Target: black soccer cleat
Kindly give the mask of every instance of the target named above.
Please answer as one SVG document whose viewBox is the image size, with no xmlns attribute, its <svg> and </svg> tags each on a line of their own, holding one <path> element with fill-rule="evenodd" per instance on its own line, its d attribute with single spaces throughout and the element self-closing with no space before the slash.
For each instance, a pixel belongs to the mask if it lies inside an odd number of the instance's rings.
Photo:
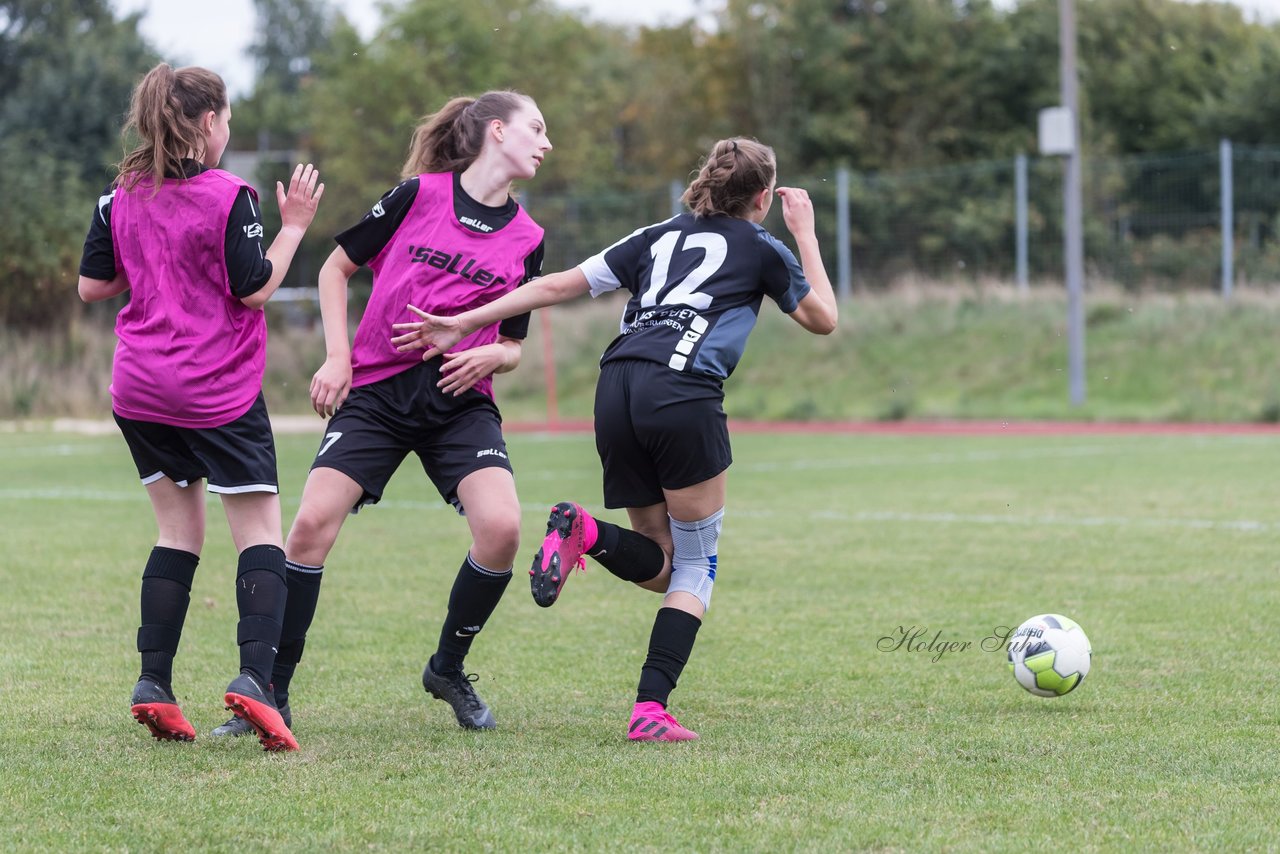
<svg viewBox="0 0 1280 854">
<path fill-rule="evenodd" d="M 489 708 L 477 695 L 471 684 L 478 678 L 476 674 L 464 674 L 460 671 L 442 674 L 434 671 L 429 660 L 423 672 L 422 682 L 425 690 L 434 697 L 448 703 L 452 708 L 460 726 L 467 729 L 496 729 L 496 722 Z"/>
</svg>

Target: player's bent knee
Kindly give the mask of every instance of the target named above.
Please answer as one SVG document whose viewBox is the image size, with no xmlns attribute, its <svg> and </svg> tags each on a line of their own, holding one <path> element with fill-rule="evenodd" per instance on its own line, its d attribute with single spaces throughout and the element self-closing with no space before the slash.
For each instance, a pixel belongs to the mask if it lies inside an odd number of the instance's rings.
<svg viewBox="0 0 1280 854">
<path fill-rule="evenodd" d="M 685 592 L 697 597 L 705 609 L 709 609 L 712 590 L 716 575 L 718 540 L 722 525 L 723 509 L 704 519 L 691 522 L 670 519 L 670 525 L 673 541 L 673 551 L 671 577 L 666 593 Z"/>
<path fill-rule="evenodd" d="M 291 555 L 297 552 L 311 555 L 318 551 L 326 555 L 335 542 L 342 525 L 343 518 L 334 520 L 326 518 L 323 514 L 308 512 L 304 507 L 295 518 L 290 528 L 287 541 L 288 550 Z"/>
<path fill-rule="evenodd" d="M 657 576 L 646 581 L 638 582 L 632 582 L 642 589 L 661 594 L 665 594 L 668 590 L 671 578 L 671 568 L 668 564 Z"/>
<path fill-rule="evenodd" d="M 714 559 L 713 555 L 710 567 L 677 567 L 673 569 L 669 585 L 666 591 L 666 595 L 677 592 L 683 592 L 695 596 L 702 604 L 704 610 L 708 611 L 715 577 Z"/>
<path fill-rule="evenodd" d="M 477 546 L 489 553 L 506 556 L 507 560 L 514 560 L 520 544 L 520 514 L 516 513 L 504 513 L 484 520 L 483 524 L 474 529 L 472 533 Z"/>
</svg>

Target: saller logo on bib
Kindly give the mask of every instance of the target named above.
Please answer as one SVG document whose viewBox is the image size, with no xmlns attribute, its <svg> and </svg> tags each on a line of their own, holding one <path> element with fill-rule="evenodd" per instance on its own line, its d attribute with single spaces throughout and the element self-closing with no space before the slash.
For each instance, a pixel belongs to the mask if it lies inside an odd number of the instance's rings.
<svg viewBox="0 0 1280 854">
<path fill-rule="evenodd" d="M 463 216 L 458 219 L 463 224 L 482 232 L 489 233 L 493 231 L 493 227 L 476 219 L 469 217 Z"/>
<path fill-rule="evenodd" d="M 480 266 L 475 258 L 458 253 L 452 255 L 427 247 L 410 246 L 411 263 L 423 263 L 456 275 L 479 286 L 498 285 L 505 284 L 506 279 Z"/>
</svg>

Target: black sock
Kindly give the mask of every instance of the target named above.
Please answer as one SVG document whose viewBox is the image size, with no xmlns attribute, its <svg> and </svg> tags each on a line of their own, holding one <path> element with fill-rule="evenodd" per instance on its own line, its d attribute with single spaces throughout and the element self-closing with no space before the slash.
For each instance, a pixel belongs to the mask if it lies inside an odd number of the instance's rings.
<svg viewBox="0 0 1280 854">
<path fill-rule="evenodd" d="M 595 518 L 597 530 L 597 541 L 585 552 L 618 578 L 635 583 L 647 581 L 660 574 L 665 564 L 665 557 L 660 546 L 652 540 L 639 533 Z"/>
<path fill-rule="evenodd" d="M 297 665 L 301 660 L 307 633 L 315 615 L 323 574 L 324 566 L 311 566 L 285 560 L 287 596 L 283 617 L 279 648 L 272 671 L 272 682 L 277 703 L 281 707 L 288 703 L 289 686 Z"/>
<path fill-rule="evenodd" d="M 438 648 L 431 660 L 431 667 L 438 673 L 459 671 L 473 641 L 495 609 L 512 577 L 512 570 L 495 571 L 481 567 L 468 555 L 461 565 L 450 594 L 448 612 L 442 629 Z"/>
<path fill-rule="evenodd" d="M 199 555 L 180 550 L 157 546 L 151 551 L 143 572 L 140 599 L 141 623 L 137 637 L 137 647 L 141 655 L 141 676 L 154 680 L 171 694 L 172 668 L 188 608 L 193 577 L 199 561 Z"/>
<path fill-rule="evenodd" d="M 643 666 L 638 686 L 636 702 L 658 702 L 665 708 L 692 650 L 702 621 L 693 615 L 675 608 L 663 607 L 658 612 L 653 625 L 647 658 Z"/>
<path fill-rule="evenodd" d="M 241 671 L 251 673 L 265 689 L 271 681 L 272 668 L 280 640 L 283 614 L 287 595 L 285 575 L 285 557 L 282 549 L 272 545 L 255 545 L 247 548 L 240 554 L 236 584 L 236 593 L 240 619 L 237 628 Z"/>
</svg>

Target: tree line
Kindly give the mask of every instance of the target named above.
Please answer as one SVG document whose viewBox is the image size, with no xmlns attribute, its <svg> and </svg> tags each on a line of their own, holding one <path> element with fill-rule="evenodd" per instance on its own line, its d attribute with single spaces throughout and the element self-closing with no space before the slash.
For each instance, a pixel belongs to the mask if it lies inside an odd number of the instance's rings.
<svg viewBox="0 0 1280 854">
<path fill-rule="evenodd" d="M 1036 149 L 1036 114 L 1058 102 L 1057 0 L 1024 0 L 1008 8 L 983 0 L 728 0 L 703 9 L 703 18 L 649 29 L 600 24 L 546 0 L 403 0 L 385 5 L 376 30 L 367 38 L 323 0 L 255 0 L 258 25 L 251 53 L 257 80 L 247 97 L 235 99 L 231 150 L 290 151 L 319 165 L 329 189 L 299 267 L 313 272 L 332 245 L 329 236 L 352 222 L 397 179 L 413 124 L 453 95 L 495 88 L 519 88 L 539 101 L 555 148 L 528 193 L 588 198 L 657 189 L 687 177 L 713 139 L 736 133 L 759 138 L 778 150 L 781 177 L 829 173 L 840 165 L 862 173 L 883 174 L 1007 158 Z M 165 51 L 139 34 L 139 15 L 116 16 L 107 0 L 0 0 L 0 181 L 9 202 L 0 209 L 0 322 L 11 327 L 59 327 L 75 311 L 73 285 L 89 214 L 123 152 L 119 130 L 133 84 Z M 1092 155 L 1128 155 L 1212 148 L 1225 136 L 1244 146 L 1280 143 L 1280 29 L 1249 20 L 1237 6 L 1170 0 L 1077 0 L 1083 146 Z M 284 175 L 285 163 L 268 163 L 260 180 Z M 637 217 L 619 222 L 614 232 L 641 224 Z"/>
</svg>

